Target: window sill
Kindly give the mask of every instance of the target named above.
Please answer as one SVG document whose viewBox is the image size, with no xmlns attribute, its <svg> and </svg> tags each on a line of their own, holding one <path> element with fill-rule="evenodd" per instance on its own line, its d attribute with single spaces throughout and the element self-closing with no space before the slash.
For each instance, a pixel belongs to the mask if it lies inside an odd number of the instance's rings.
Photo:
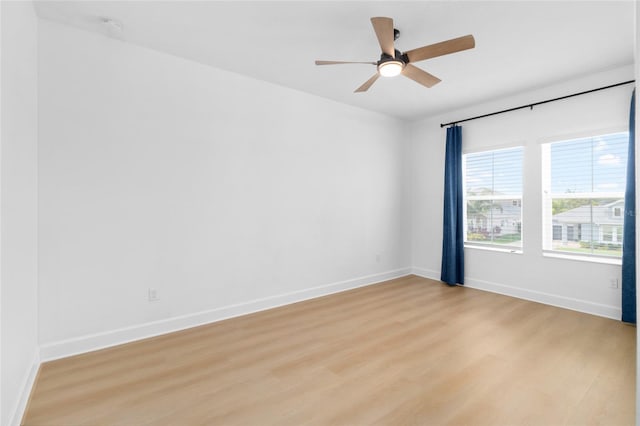
<svg viewBox="0 0 640 426">
<path fill-rule="evenodd" d="M 569 260 L 584 262 L 600 263 L 604 264 L 617 265 L 622 265 L 622 258 L 612 258 L 596 256 L 580 255 L 562 253 L 556 252 L 544 251 L 543 254 L 544 257 L 548 257 Z"/>
<path fill-rule="evenodd" d="M 464 246 L 465 249 L 471 249 L 485 251 L 489 251 L 506 253 L 513 254 L 523 254 L 522 248 L 509 248 L 494 246 L 488 246 L 472 245 L 465 243 Z"/>
</svg>

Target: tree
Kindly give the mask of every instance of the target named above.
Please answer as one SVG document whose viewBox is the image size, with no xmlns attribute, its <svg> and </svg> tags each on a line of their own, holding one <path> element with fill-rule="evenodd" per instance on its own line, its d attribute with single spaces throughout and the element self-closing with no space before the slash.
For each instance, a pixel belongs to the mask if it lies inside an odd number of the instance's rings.
<svg viewBox="0 0 640 426">
<path fill-rule="evenodd" d="M 554 215 L 586 205 L 595 205 L 594 202 L 595 200 L 588 199 L 568 198 L 557 198 L 552 200 L 552 214 Z"/>
<path fill-rule="evenodd" d="M 475 232 L 480 231 L 487 231 L 488 217 L 492 209 L 495 208 L 502 211 L 502 207 L 498 204 L 494 204 L 492 200 L 469 200 L 467 203 L 467 218 L 473 226 L 469 226 L 470 230 Z"/>
</svg>

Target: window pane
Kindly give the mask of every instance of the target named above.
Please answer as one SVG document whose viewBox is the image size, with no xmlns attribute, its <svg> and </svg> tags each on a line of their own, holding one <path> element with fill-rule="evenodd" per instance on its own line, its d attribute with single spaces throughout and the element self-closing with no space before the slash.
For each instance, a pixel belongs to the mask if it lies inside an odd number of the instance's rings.
<svg viewBox="0 0 640 426">
<path fill-rule="evenodd" d="M 615 209 L 624 209 L 624 199 L 587 199 L 565 198 L 554 198 L 552 202 L 553 210 L 552 234 L 553 238 L 552 249 L 579 254 L 591 254 L 611 256 L 620 256 L 622 247 L 622 225 L 623 217 L 615 215 Z"/>
<path fill-rule="evenodd" d="M 545 144 L 542 148 L 543 165 L 544 217 L 544 248 L 572 253 L 620 257 L 622 248 L 622 229 L 624 217 L 624 193 L 626 181 L 626 167 L 628 143 L 628 133 L 619 133 Z"/>
<path fill-rule="evenodd" d="M 520 195 L 522 190 L 522 147 L 469 154 L 465 155 L 466 166 L 465 181 L 467 195 Z"/>
<path fill-rule="evenodd" d="M 593 139 L 594 151 L 594 192 L 624 192 L 626 181 L 626 171 L 628 144 L 628 134 L 618 134 Z"/>
<path fill-rule="evenodd" d="M 518 248 L 522 247 L 522 169 L 523 147 L 506 149 L 467 154 L 463 157 L 464 165 L 466 232 L 466 241 L 472 243 L 506 246 Z"/>
<path fill-rule="evenodd" d="M 521 199 L 509 199 L 507 200 L 469 200 L 466 205 L 467 209 L 467 241 L 470 242 L 488 244 L 495 244 L 514 247 L 522 247 Z"/>
<path fill-rule="evenodd" d="M 587 142 L 580 140 L 551 144 L 551 181 L 552 185 L 551 190 L 553 194 L 574 193 L 581 193 L 592 192 L 591 144 L 590 139 Z"/>
<path fill-rule="evenodd" d="M 575 193 L 587 193 L 620 192 L 624 191 L 628 141 L 628 134 L 624 133 L 615 134 L 555 143 L 551 143 L 551 190 L 552 194 Z"/>
</svg>

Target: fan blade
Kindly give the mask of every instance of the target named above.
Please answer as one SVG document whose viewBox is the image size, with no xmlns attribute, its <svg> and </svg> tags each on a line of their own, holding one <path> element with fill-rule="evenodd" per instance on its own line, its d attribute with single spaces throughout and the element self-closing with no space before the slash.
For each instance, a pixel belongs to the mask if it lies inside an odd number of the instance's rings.
<svg viewBox="0 0 640 426">
<path fill-rule="evenodd" d="M 395 57 L 394 39 L 394 35 L 393 20 L 387 17 L 372 17 L 371 21 L 382 51 L 386 54 L 392 57 Z"/>
<path fill-rule="evenodd" d="M 339 61 L 332 61 L 316 60 L 315 63 L 317 65 L 323 65 L 344 64 L 368 64 L 375 65 L 378 63 L 374 62 L 359 62 Z"/>
<path fill-rule="evenodd" d="M 402 72 L 403 75 L 429 88 L 436 84 L 440 82 L 441 80 L 433 75 L 425 71 L 410 64 L 406 64 Z"/>
<path fill-rule="evenodd" d="M 473 48 L 475 47 L 475 41 L 473 35 L 468 35 L 461 37 L 422 47 L 405 52 L 410 62 L 416 62 L 428 59 L 453 53 Z"/>
<path fill-rule="evenodd" d="M 379 73 L 376 73 L 369 79 L 367 81 L 354 91 L 354 93 L 363 92 L 367 91 L 379 77 Z"/>
</svg>

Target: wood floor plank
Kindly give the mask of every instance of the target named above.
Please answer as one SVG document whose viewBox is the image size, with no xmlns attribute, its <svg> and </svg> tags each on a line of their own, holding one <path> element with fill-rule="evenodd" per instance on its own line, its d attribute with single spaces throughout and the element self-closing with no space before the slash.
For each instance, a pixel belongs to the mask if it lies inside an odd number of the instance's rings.
<svg viewBox="0 0 640 426">
<path fill-rule="evenodd" d="M 56 361 L 42 364 L 23 422 L 25 426 L 71 425 L 297 425 L 426 424 L 449 425 L 633 425 L 635 413 L 635 328 L 616 321 L 462 287 L 450 287 L 431 280 L 410 276 L 387 282 Z"/>
</svg>

